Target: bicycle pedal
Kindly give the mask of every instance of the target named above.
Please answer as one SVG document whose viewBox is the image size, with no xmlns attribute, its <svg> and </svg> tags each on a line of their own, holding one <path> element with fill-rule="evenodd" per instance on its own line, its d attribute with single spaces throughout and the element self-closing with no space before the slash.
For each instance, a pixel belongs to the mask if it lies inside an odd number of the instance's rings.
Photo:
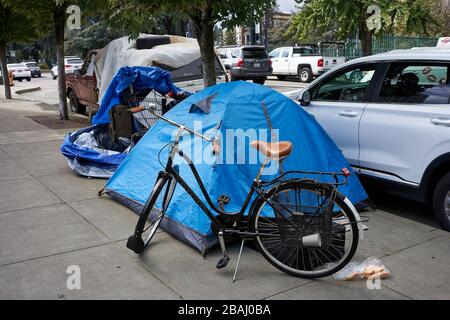
<svg viewBox="0 0 450 320">
<path fill-rule="evenodd" d="M 225 267 L 226 267 L 230 260 L 231 259 L 227 256 L 223 256 L 217 263 L 216 266 L 217 269 L 221 269 Z"/>
<path fill-rule="evenodd" d="M 133 235 L 134 236 L 129 237 L 127 242 L 126 247 L 138 254 L 143 252 L 145 247 L 143 240 Z"/>
</svg>

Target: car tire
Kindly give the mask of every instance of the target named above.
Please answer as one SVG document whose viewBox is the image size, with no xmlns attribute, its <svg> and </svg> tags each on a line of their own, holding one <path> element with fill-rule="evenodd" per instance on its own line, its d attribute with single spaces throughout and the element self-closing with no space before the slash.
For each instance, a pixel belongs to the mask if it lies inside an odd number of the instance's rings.
<svg viewBox="0 0 450 320">
<path fill-rule="evenodd" d="M 298 77 L 300 81 L 300 82 L 307 83 L 311 82 L 313 78 L 311 69 L 308 67 L 299 67 L 298 73 Z"/>
<path fill-rule="evenodd" d="M 266 79 L 267 78 L 261 78 L 257 79 L 253 79 L 253 83 L 254 83 L 262 85 L 265 83 Z"/>
<path fill-rule="evenodd" d="M 28 81 L 26 82 L 30 82 L 31 81 L 31 77 L 25 79 Z"/>
<path fill-rule="evenodd" d="M 72 112 L 80 114 L 85 115 L 86 111 L 86 106 L 82 105 L 79 101 L 75 94 L 72 91 L 69 95 L 69 105 Z"/>
<path fill-rule="evenodd" d="M 229 69 L 227 69 L 226 72 L 226 76 L 227 82 L 237 81 L 238 79 L 231 74 L 231 70 Z"/>
<path fill-rule="evenodd" d="M 19 82 L 22 82 L 24 80 L 22 79 L 18 79 Z"/>
<path fill-rule="evenodd" d="M 278 75 L 277 78 L 282 81 L 286 79 L 288 77 L 284 75 Z"/>
<path fill-rule="evenodd" d="M 57 75 L 56 77 L 53 72 L 51 72 L 51 76 L 53 80 L 56 80 L 57 79 Z"/>
<path fill-rule="evenodd" d="M 446 231 L 450 231 L 450 172 L 447 172 L 441 179 L 436 186 L 433 195 L 433 208 L 436 219 L 440 226 Z"/>
</svg>

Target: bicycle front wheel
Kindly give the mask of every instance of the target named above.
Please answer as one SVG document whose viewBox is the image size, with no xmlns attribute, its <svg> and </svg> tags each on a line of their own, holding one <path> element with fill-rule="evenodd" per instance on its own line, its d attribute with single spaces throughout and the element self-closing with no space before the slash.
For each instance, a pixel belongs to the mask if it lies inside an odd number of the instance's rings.
<svg viewBox="0 0 450 320">
<path fill-rule="evenodd" d="M 136 226 L 134 235 L 128 238 L 127 247 L 137 253 L 142 253 L 150 243 L 163 219 L 174 192 L 176 185 L 175 179 L 170 179 L 161 175 L 157 180 L 149 197 L 143 209 Z M 165 191 L 163 192 L 165 186 L 167 186 Z"/>
<path fill-rule="evenodd" d="M 352 258 L 357 248 L 359 235 L 356 218 L 352 211 L 344 201 L 344 197 L 319 183 L 296 181 L 291 181 L 278 186 L 271 190 L 266 199 L 258 198 L 251 217 L 251 226 L 257 234 L 254 240 L 256 246 L 267 261 L 280 270 L 294 276 L 306 278 L 315 278 L 328 276 L 342 269 Z"/>
</svg>

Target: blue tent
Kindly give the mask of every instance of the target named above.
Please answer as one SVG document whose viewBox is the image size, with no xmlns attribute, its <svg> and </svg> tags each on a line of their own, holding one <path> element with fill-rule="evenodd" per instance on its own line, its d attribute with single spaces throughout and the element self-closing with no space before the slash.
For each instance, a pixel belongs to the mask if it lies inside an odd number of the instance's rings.
<svg viewBox="0 0 450 320">
<path fill-rule="evenodd" d="M 236 143 L 235 139 L 222 139 L 223 143 L 220 156 L 212 155 L 210 143 L 188 136 L 183 138 L 181 148 L 193 159 L 213 202 L 221 195 L 228 195 L 232 200 L 226 207 L 226 211 L 238 211 L 260 166 L 260 162 L 254 163 L 247 162 L 244 153 L 248 152 L 250 140 L 257 138 L 264 140 L 292 141 L 294 146 L 291 155 L 283 161 L 282 170 L 294 170 L 340 172 L 343 167 L 351 168 L 335 144 L 315 119 L 293 101 L 281 94 L 265 86 L 239 81 L 219 84 L 205 89 L 187 98 L 166 114 L 168 118 L 199 131 L 219 132 L 223 138 L 231 132 L 252 133 L 256 129 L 256 136 L 241 140 L 242 143 Z M 167 149 L 160 152 L 174 137 L 175 127 L 160 120 L 145 135 L 122 163 L 105 187 L 105 192 L 115 199 L 140 213 L 156 180 L 158 172 L 163 169 L 159 160 L 164 164 L 168 156 Z M 161 226 L 172 235 L 204 252 L 217 242 L 212 232 L 210 220 L 182 189 L 179 185 L 175 192 L 166 216 Z M 342 186 L 340 190 L 354 203 L 366 200 L 367 196 L 356 175 L 352 175 L 347 186 Z M 200 190 L 187 164 L 177 160 L 181 175 L 202 199 Z M 264 181 L 276 176 L 273 171 L 271 176 L 263 176 Z M 203 159 L 202 163 L 198 163 L 197 159 Z M 275 134 L 264 134 L 270 132 Z"/>
</svg>

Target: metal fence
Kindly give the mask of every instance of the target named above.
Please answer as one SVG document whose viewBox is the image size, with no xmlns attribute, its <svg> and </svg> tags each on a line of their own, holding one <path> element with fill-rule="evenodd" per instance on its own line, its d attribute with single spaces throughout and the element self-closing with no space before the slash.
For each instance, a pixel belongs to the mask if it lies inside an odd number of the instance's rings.
<svg viewBox="0 0 450 320">
<path fill-rule="evenodd" d="M 439 37 L 411 36 L 385 35 L 381 37 L 373 36 L 372 45 L 372 54 L 376 54 L 390 51 L 398 49 L 409 49 L 415 47 L 436 47 Z M 317 50 L 317 54 L 330 57 L 340 57 L 345 56 L 348 61 L 363 56 L 360 40 L 356 39 L 348 39 L 340 45 L 323 47 L 325 46 L 318 46 Z M 277 47 L 295 45 L 292 43 L 279 43 L 275 44 L 269 44 L 268 52 Z"/>
<path fill-rule="evenodd" d="M 373 37 L 372 44 L 372 54 L 376 54 L 398 49 L 409 49 L 415 47 L 435 47 L 438 41 L 438 37 L 410 36 L 386 35 L 380 37 Z M 345 47 L 345 55 L 348 60 L 360 57 L 363 55 L 361 45 L 359 40 L 353 39 L 347 39 Z"/>
</svg>

